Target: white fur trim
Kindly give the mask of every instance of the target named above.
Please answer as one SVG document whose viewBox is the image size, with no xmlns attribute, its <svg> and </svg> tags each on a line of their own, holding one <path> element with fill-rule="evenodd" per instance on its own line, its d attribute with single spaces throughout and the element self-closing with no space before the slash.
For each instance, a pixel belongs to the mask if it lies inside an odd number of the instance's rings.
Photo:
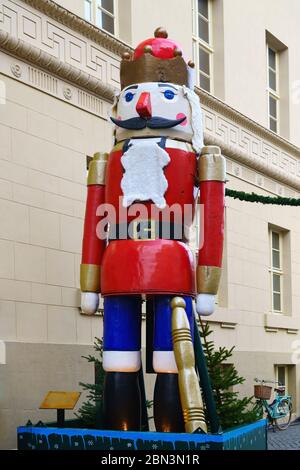
<svg viewBox="0 0 300 470">
<path fill-rule="evenodd" d="M 164 195 L 168 187 L 168 183 L 163 171 L 163 168 L 170 162 L 170 158 L 167 152 L 159 146 L 154 139 L 136 139 L 130 141 L 130 145 L 128 149 L 121 158 L 121 162 L 125 171 L 124 175 L 121 182 L 121 187 L 124 195 L 123 200 L 123 206 L 128 207 L 135 201 L 143 201 L 152 200 L 158 208 L 162 209 L 166 207 L 166 203 Z"/>
<path fill-rule="evenodd" d="M 103 351 L 103 367 L 105 371 L 110 372 L 136 372 L 140 370 L 141 364 L 141 351 Z"/>
<path fill-rule="evenodd" d="M 192 114 L 191 122 L 193 131 L 192 143 L 195 151 L 200 154 L 203 146 L 203 123 L 202 112 L 199 98 L 197 94 L 192 90 L 184 86 L 183 87 L 183 91 L 184 95 L 188 100 L 191 108 Z"/>
<path fill-rule="evenodd" d="M 81 295 L 81 306 L 82 312 L 88 315 L 91 315 L 97 312 L 99 304 L 99 294 L 92 292 L 82 292 Z"/>
<path fill-rule="evenodd" d="M 177 149 L 182 150 L 188 152 L 192 152 L 193 150 L 193 148 L 191 144 L 187 142 L 179 141 L 180 140 L 167 139 L 166 142 L 165 148 L 168 149 Z"/>
<path fill-rule="evenodd" d="M 214 313 L 215 307 L 215 295 L 202 293 L 197 295 L 196 304 L 196 310 L 199 315 L 204 316 L 209 316 Z"/>
<path fill-rule="evenodd" d="M 156 373 L 178 373 L 178 369 L 176 364 L 174 352 L 172 351 L 154 351 L 153 354 L 153 367 Z"/>
<path fill-rule="evenodd" d="M 192 90 L 194 90 L 195 84 L 195 68 L 188 66 L 188 88 Z"/>
</svg>

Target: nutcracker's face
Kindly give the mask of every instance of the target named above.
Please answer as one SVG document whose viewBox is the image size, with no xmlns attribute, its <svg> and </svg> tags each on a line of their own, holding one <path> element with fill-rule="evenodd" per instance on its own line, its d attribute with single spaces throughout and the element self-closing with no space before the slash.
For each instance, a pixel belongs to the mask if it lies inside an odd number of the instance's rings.
<svg viewBox="0 0 300 470">
<path fill-rule="evenodd" d="M 178 85 L 165 83 L 156 83 L 150 82 L 129 86 L 122 90 L 115 108 L 114 115 L 111 119 L 116 124 L 116 137 L 118 141 L 134 137 L 163 136 L 169 137 L 191 142 L 193 133 L 191 123 L 191 119 L 192 113 L 190 104 L 184 93 L 184 87 Z"/>
</svg>

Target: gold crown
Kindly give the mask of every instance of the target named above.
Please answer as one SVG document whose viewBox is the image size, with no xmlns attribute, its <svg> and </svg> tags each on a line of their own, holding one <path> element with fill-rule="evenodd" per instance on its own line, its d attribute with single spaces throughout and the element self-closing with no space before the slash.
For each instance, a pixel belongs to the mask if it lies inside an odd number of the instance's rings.
<svg viewBox="0 0 300 470">
<path fill-rule="evenodd" d="M 168 40 L 168 45 L 171 45 L 171 52 L 174 57 L 166 58 L 160 58 L 156 47 L 155 52 L 152 45 L 155 41 L 159 41 L 163 46 L 163 42 L 167 40 L 168 34 L 163 28 L 157 28 L 154 34 L 155 38 L 145 41 L 147 44 L 143 46 L 142 55 L 141 52 L 141 44 L 138 48 L 140 53 L 138 58 L 133 57 L 127 52 L 123 54 L 120 71 L 121 87 L 122 89 L 130 85 L 148 82 L 170 82 L 175 84 L 188 86 L 188 67 L 195 67 L 191 61 L 187 64 L 182 56 L 182 52 L 174 42 Z"/>
</svg>

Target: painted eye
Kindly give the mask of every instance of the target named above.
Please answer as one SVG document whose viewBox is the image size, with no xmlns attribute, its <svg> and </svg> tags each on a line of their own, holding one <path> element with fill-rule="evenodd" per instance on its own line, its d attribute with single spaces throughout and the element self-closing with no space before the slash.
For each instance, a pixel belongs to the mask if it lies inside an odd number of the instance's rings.
<svg viewBox="0 0 300 470">
<path fill-rule="evenodd" d="M 175 93 L 171 90 L 166 90 L 164 93 L 165 98 L 169 100 L 173 100 L 175 96 Z"/>
<path fill-rule="evenodd" d="M 128 92 L 127 94 L 126 92 L 125 98 L 126 102 L 131 102 L 133 99 L 134 98 L 134 94 L 130 92 Z"/>
</svg>

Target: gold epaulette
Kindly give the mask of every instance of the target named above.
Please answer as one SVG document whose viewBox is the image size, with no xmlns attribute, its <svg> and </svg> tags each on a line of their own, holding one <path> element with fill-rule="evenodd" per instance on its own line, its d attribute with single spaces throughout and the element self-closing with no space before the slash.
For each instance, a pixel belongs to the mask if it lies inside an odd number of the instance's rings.
<svg viewBox="0 0 300 470">
<path fill-rule="evenodd" d="M 90 161 L 88 176 L 87 184 L 88 186 L 93 185 L 104 185 L 105 183 L 106 168 L 108 157 L 108 153 L 97 152 L 99 153 L 95 153 L 93 158 L 91 162 Z"/>
<path fill-rule="evenodd" d="M 201 155 L 198 161 L 198 174 L 200 182 L 209 181 L 217 181 L 226 182 L 226 162 L 225 158 L 221 154 L 221 149 L 216 146 L 207 146 L 203 147 Z"/>
</svg>

